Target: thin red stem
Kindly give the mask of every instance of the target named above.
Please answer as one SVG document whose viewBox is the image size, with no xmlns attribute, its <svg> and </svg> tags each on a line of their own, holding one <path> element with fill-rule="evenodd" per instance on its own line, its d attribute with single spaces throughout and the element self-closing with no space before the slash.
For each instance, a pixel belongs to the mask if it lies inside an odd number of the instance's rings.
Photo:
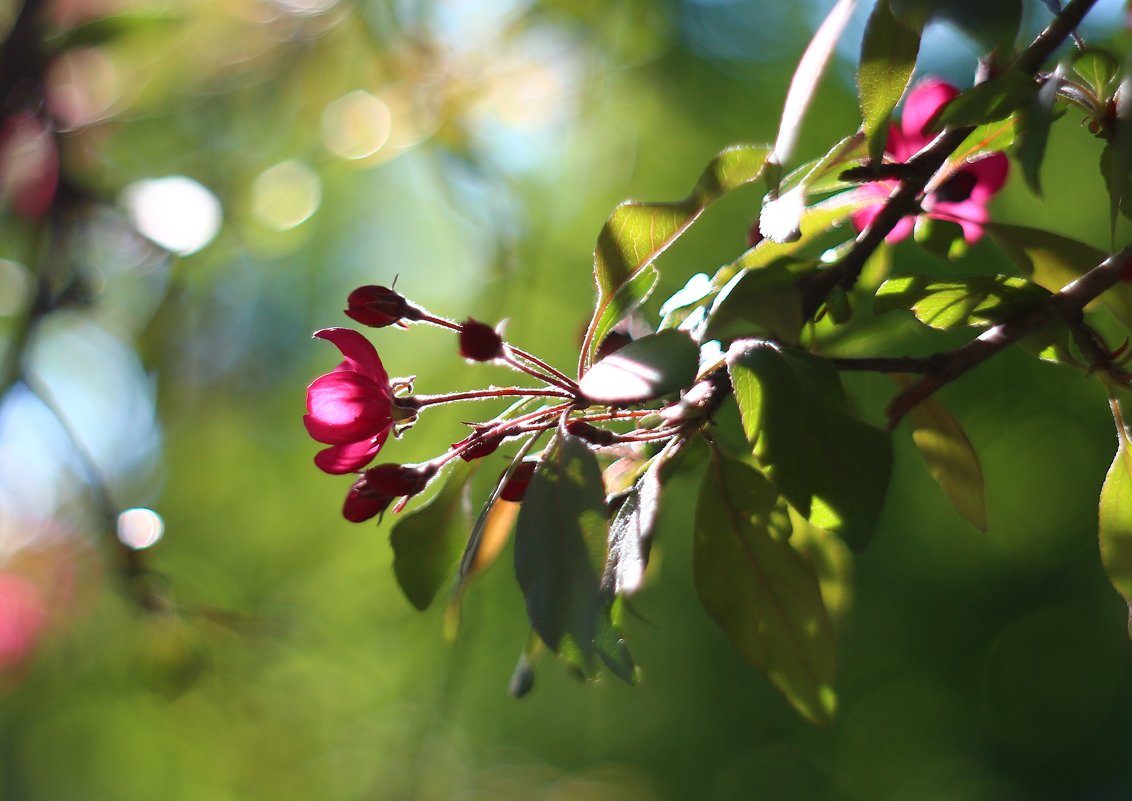
<svg viewBox="0 0 1132 801">
<path fill-rule="evenodd" d="M 504 397 L 554 397 L 573 400 L 575 396 L 559 389 L 551 389 L 516 387 L 490 387 L 484 389 L 445 394 L 411 396 L 411 403 L 414 408 L 422 408 L 426 406 L 471 400 L 485 400 Z"/>
</svg>

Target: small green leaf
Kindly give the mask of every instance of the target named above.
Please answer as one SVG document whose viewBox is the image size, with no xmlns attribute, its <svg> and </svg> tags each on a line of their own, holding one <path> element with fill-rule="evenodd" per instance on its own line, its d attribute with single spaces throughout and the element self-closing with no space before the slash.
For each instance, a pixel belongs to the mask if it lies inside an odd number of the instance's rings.
<svg viewBox="0 0 1132 801">
<path fill-rule="evenodd" d="M 860 62 L 857 75 L 861 110 L 864 122 L 864 131 L 868 139 L 868 156 L 876 163 L 883 157 L 891 114 L 907 88 L 915 67 L 920 45 L 920 28 L 903 24 L 893 16 L 888 0 L 878 0 L 869 18 L 862 43 Z"/>
<path fill-rule="evenodd" d="M 583 376 L 578 386 L 589 404 L 606 405 L 633 405 L 656 399 L 692 385 L 698 371 L 699 349 L 686 333 L 678 330 L 668 330 L 636 339 L 593 365 Z"/>
<path fill-rule="evenodd" d="M 791 345 L 796 343 L 803 326 L 801 294 L 798 285 L 799 272 L 811 268 L 777 263 L 761 269 L 743 271 L 719 293 L 711 308 L 703 336 L 704 340 L 727 340 L 742 337 L 766 336 Z"/>
<path fill-rule="evenodd" d="M 1108 254 L 1082 242 L 1042 230 L 1021 226 L 991 223 L 984 229 L 1008 257 L 1035 283 L 1051 292 L 1056 292 L 1102 262 Z M 1100 301 L 1125 326 L 1132 327 L 1132 285 L 1120 282 L 1100 296 Z"/>
<path fill-rule="evenodd" d="M 952 504 L 961 515 L 984 532 L 987 526 L 983 475 L 979 459 L 963 429 L 945 407 L 934 398 L 927 398 L 912 408 L 906 416 L 913 430 L 912 437 L 930 472 Z M 897 381 L 906 387 L 910 381 L 901 377 Z"/>
<path fill-rule="evenodd" d="M 790 521 L 787 507 L 774 487 L 758 470 L 713 451 L 711 462 L 701 487 L 696 510 L 693 558 L 694 582 L 703 606 L 728 635 L 735 647 L 749 662 L 764 672 L 799 712 L 812 721 L 823 724 L 831 721 L 837 704 L 833 686 L 836 670 L 835 640 L 812 564 L 790 546 Z"/>
<path fill-rule="evenodd" d="M 932 125 L 933 130 L 940 130 L 945 127 L 960 127 L 970 125 L 980 125 L 1006 119 L 1013 112 L 1026 106 L 1037 94 L 1039 87 L 1032 77 L 1020 72 L 1008 71 L 966 90 L 945 106 Z"/>
<path fill-rule="evenodd" d="M 711 202 L 734 189 L 760 177 L 770 148 L 741 145 L 724 150 L 711 161 L 688 197 L 676 203 L 644 203 L 633 201 L 624 202 L 615 209 L 600 233 L 594 255 L 594 272 L 598 295 L 595 311 L 587 332 L 583 349 L 581 369 L 589 364 L 603 335 L 641 303 L 655 284 L 655 269 L 650 277 L 641 277 L 655 259 L 691 225 Z"/>
<path fill-rule="evenodd" d="M 394 573 L 404 594 L 417 609 L 423 610 L 428 607 L 445 581 L 452 573 L 459 559 L 470 524 L 470 511 L 466 497 L 466 488 L 475 470 L 475 464 L 459 461 L 447 476 L 440 492 L 426 505 L 413 510 L 400 518 L 391 531 L 390 539 L 394 554 Z"/>
<path fill-rule="evenodd" d="M 531 624 L 542 640 L 553 650 L 577 649 L 587 663 L 592 655 L 603 607 L 600 580 L 605 559 L 608 527 L 601 472 L 595 457 L 582 440 L 559 431 L 557 440 L 547 449 L 528 487 L 519 515 L 515 532 L 515 565 L 517 578 L 524 595 Z"/>
<path fill-rule="evenodd" d="M 948 160 L 949 165 L 960 164 L 965 161 L 969 161 L 980 155 L 988 152 L 1006 150 L 1015 142 L 1018 123 L 1014 115 L 1005 119 L 978 126 L 961 144 Z"/>
<path fill-rule="evenodd" d="M 1106 98 L 1109 94 L 1109 86 L 1117 77 L 1120 67 L 1118 60 L 1108 52 L 1094 47 L 1089 47 L 1074 54 L 1070 62 L 1073 70 L 1086 84 L 1097 98 Z"/>
<path fill-rule="evenodd" d="M 1116 424 L 1118 437 L 1118 450 L 1105 479 L 1100 497 L 1099 524 L 1099 540 L 1102 562 L 1111 583 L 1124 599 L 1129 609 L 1128 635 L 1132 636 L 1132 446 L 1119 404 L 1114 398 L 1111 403 Z"/>
<path fill-rule="evenodd" d="M 638 671 L 620 626 L 621 610 L 624 602 L 620 599 L 614 599 L 607 605 L 598 619 L 598 624 L 594 645 L 597 655 L 610 671 L 619 679 L 630 685 L 636 684 L 638 680 Z"/>
<path fill-rule="evenodd" d="M 921 215 L 916 218 L 914 226 L 914 238 L 916 242 L 930 252 L 946 260 L 954 260 L 961 257 L 966 253 L 967 245 L 962 227 L 957 223 L 947 220 L 936 219 L 927 215 Z"/>
<path fill-rule="evenodd" d="M 879 314 L 895 310 L 911 310 L 924 325 L 941 330 L 949 330 L 960 327 L 987 327 L 998 323 L 1014 312 L 1049 296 L 1048 292 L 1025 279 L 1005 276 L 974 276 L 953 281 L 937 281 L 925 275 L 909 275 L 889 279 L 877 290 L 874 303 L 874 311 Z"/>
<path fill-rule="evenodd" d="M 887 433 L 860 420 L 849 408 L 836 369 L 825 360 L 805 352 L 757 340 L 735 341 L 726 356 L 744 430 L 754 452 L 774 483 L 793 506 L 815 524 L 838 534 L 856 550 L 863 549 L 872 533 L 884 501 L 892 469 L 891 441 Z"/>
</svg>

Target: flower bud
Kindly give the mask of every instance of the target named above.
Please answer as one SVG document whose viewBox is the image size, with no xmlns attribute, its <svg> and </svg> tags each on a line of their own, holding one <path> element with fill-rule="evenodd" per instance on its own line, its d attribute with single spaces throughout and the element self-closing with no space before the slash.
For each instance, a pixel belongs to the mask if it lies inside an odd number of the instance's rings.
<svg viewBox="0 0 1132 801">
<path fill-rule="evenodd" d="M 537 461 L 523 461 L 518 465 L 500 491 L 499 498 L 506 501 L 522 502 L 537 465 Z"/>
<path fill-rule="evenodd" d="M 369 483 L 367 477 L 363 475 L 357 479 L 351 487 L 344 502 L 343 515 L 348 521 L 358 523 L 363 522 L 385 511 L 395 496 L 378 493 Z"/>
<path fill-rule="evenodd" d="M 395 291 L 384 286 L 367 285 L 353 290 L 347 298 L 348 307 L 345 311 L 346 315 L 358 322 L 371 327 L 384 327 L 407 320 L 420 320 L 420 312 L 401 295 Z"/>
<path fill-rule="evenodd" d="M 363 475 L 369 486 L 379 494 L 394 497 L 415 495 L 422 491 L 439 469 L 433 464 L 427 462 L 419 465 L 401 465 L 393 463 L 382 464 L 368 470 Z"/>
<path fill-rule="evenodd" d="M 503 341 L 499 333 L 486 324 L 470 318 L 460 327 L 459 342 L 460 352 L 463 357 L 472 361 L 485 362 L 504 357 Z"/>
<path fill-rule="evenodd" d="M 459 455 L 465 461 L 470 461 L 488 456 L 496 451 L 504 439 L 503 432 L 491 435 L 485 435 L 488 427 L 477 427 L 475 433 L 461 441 L 453 444 L 452 448 L 463 448 Z"/>
</svg>

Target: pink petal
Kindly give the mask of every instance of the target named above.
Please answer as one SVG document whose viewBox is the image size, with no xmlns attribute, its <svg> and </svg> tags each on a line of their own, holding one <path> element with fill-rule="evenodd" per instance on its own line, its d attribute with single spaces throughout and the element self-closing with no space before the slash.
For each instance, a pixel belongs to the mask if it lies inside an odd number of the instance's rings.
<svg viewBox="0 0 1132 801">
<path fill-rule="evenodd" d="M 316 331 L 314 336 L 331 342 L 338 347 L 353 370 L 366 376 L 379 386 L 387 386 L 389 382 L 388 376 L 374 347 L 368 339 L 353 329 L 335 327 Z"/>
<path fill-rule="evenodd" d="M 918 136 L 909 137 L 899 128 L 895 126 L 890 126 L 888 138 L 886 141 L 885 152 L 895 162 L 901 163 L 905 162 L 917 153 L 928 141 L 922 137 Z"/>
<path fill-rule="evenodd" d="M 983 204 L 973 200 L 969 199 L 958 203 L 937 203 L 929 213 L 931 217 L 956 223 L 960 225 L 963 231 L 965 240 L 971 245 L 983 236 L 983 226 L 989 219 L 989 214 Z"/>
<path fill-rule="evenodd" d="M 48 617 L 40 592 L 34 585 L 22 578 L 9 573 L 0 573 L 0 672 L 15 668 L 28 657 L 40 639 Z"/>
<path fill-rule="evenodd" d="M 389 433 L 387 429 L 371 439 L 348 444 L 334 445 L 321 451 L 315 456 L 314 461 L 318 468 L 330 474 L 339 475 L 357 471 L 369 463 L 380 450 L 386 440 Z"/>
<path fill-rule="evenodd" d="M 858 231 L 862 231 L 872 223 L 883 208 L 883 203 L 863 208 L 852 214 L 851 219 L 854 226 Z"/>
<path fill-rule="evenodd" d="M 348 370 L 329 373 L 316 379 L 307 389 L 307 413 L 304 417 L 304 423 L 311 436 L 318 441 L 330 444 L 346 444 L 367 438 L 392 425 L 390 401 L 384 390 L 364 375 Z"/>
<path fill-rule="evenodd" d="M 958 95 L 959 91 L 956 87 L 937 79 L 929 79 L 921 82 L 910 92 L 905 101 L 901 125 L 904 133 L 909 139 L 920 140 L 925 144 L 933 135 L 924 129 L 931 120 L 944 106 Z"/>
<path fill-rule="evenodd" d="M 885 237 L 887 243 L 893 244 L 906 238 L 913 233 L 915 221 L 915 217 L 910 215 L 902 218 Z"/>
<path fill-rule="evenodd" d="M 999 191 L 1005 183 L 1009 172 L 1009 160 L 1004 152 L 996 151 L 968 162 L 964 169 L 974 173 L 976 178 L 976 183 L 971 193 L 971 200 L 979 201 L 985 203 L 991 196 Z"/>
</svg>

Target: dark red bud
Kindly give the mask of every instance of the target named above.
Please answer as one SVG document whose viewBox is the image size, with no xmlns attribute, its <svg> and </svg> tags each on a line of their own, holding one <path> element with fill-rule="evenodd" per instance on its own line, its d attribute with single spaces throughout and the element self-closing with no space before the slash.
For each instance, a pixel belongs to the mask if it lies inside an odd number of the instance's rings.
<svg viewBox="0 0 1132 801">
<path fill-rule="evenodd" d="M 582 420 L 576 419 L 571 419 L 566 422 L 565 427 L 568 433 L 579 438 L 598 446 L 609 446 L 621 440 L 616 433 L 605 429 L 598 428 Z"/>
<path fill-rule="evenodd" d="M 537 465 L 536 461 L 523 461 L 518 465 L 500 491 L 499 496 L 502 500 L 514 502 L 522 502 Z"/>
<path fill-rule="evenodd" d="M 500 335 L 492 328 L 486 324 L 470 318 L 461 325 L 459 339 L 460 352 L 463 357 L 470 360 L 482 362 L 491 361 L 504 356 L 503 341 Z"/>
<path fill-rule="evenodd" d="M 480 429 L 473 434 L 458 443 L 453 444 L 453 448 L 468 446 L 459 454 L 464 461 L 470 461 L 490 455 L 496 451 L 504 439 L 503 433 L 487 436 L 483 435 Z"/>
<path fill-rule="evenodd" d="M 378 494 L 394 497 L 415 495 L 422 491 L 437 471 L 437 467 L 429 463 L 418 465 L 400 465 L 393 462 L 376 466 L 366 471 L 363 476 L 369 487 Z"/>
<path fill-rule="evenodd" d="M 398 323 L 404 320 L 420 320 L 420 312 L 396 291 L 382 286 L 369 285 L 358 288 L 351 292 L 347 299 L 348 307 L 345 311 L 346 315 L 358 322 L 371 327 L 384 327 Z"/>
<path fill-rule="evenodd" d="M 393 496 L 381 494 L 374 489 L 363 475 L 356 480 L 349 490 L 343 506 L 343 515 L 348 521 L 358 523 L 363 522 L 385 511 L 393 500 Z"/>
<path fill-rule="evenodd" d="M 752 248 L 765 238 L 761 230 L 758 217 L 752 223 L 747 233 L 747 244 L 748 248 Z"/>
<path fill-rule="evenodd" d="M 594 359 L 599 360 L 619 350 L 634 340 L 628 332 L 615 330 L 609 333 L 602 341 L 597 350 Z"/>
</svg>

